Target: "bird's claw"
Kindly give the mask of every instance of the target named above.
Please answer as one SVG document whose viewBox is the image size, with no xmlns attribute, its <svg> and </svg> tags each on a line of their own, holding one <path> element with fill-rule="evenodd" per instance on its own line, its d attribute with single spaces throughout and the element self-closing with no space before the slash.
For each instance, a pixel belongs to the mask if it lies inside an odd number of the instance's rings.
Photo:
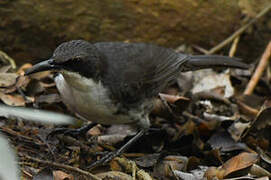
<svg viewBox="0 0 271 180">
<path fill-rule="evenodd" d="M 73 136 L 71 137 L 75 137 L 79 135 L 80 135 L 80 131 L 79 133 L 77 129 L 61 128 L 57 128 L 53 130 L 47 135 L 47 139 L 49 139 L 49 138 L 59 134 L 68 135 Z"/>
<path fill-rule="evenodd" d="M 87 125 L 77 129 L 61 128 L 57 128 L 52 131 L 48 134 L 47 139 L 58 134 L 68 135 L 73 137 L 84 136 L 87 132 L 90 129 L 96 125 L 96 123 L 91 123 Z"/>
<path fill-rule="evenodd" d="M 109 152 L 100 159 L 93 163 L 89 166 L 86 168 L 91 169 L 92 169 L 98 166 L 103 166 L 110 162 L 112 159 L 119 155 L 119 152 L 117 151 L 112 151 L 114 152 Z"/>
</svg>

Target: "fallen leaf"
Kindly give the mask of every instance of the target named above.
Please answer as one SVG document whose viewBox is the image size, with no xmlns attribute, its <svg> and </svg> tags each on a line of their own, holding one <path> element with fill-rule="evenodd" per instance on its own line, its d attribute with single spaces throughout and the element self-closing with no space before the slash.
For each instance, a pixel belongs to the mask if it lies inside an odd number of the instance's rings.
<svg viewBox="0 0 271 180">
<path fill-rule="evenodd" d="M 24 98 L 20 95 L 16 94 L 15 95 L 5 94 L 0 92 L 0 99 L 6 104 L 12 106 L 25 106 L 25 102 L 26 103 Z"/>
<path fill-rule="evenodd" d="M 179 178 L 181 179 L 188 180 L 201 180 L 205 179 L 204 177 L 207 167 L 201 166 L 199 166 L 199 168 L 194 170 L 190 172 L 189 173 L 176 170 L 173 170 L 174 175 Z"/>
<path fill-rule="evenodd" d="M 45 89 L 40 82 L 41 81 L 33 80 L 29 82 L 27 86 L 26 91 L 28 94 L 29 95 L 34 96 L 38 94 L 40 94 L 45 91 Z"/>
<path fill-rule="evenodd" d="M 123 141 L 128 135 L 122 134 L 110 134 L 108 135 L 104 135 L 98 136 L 97 141 L 100 144 L 114 145 Z"/>
<path fill-rule="evenodd" d="M 23 89 L 27 86 L 30 81 L 30 78 L 26 76 L 19 76 L 16 78 L 16 82 L 10 86 L 6 88 L 4 92 L 6 93 L 10 93 L 15 92 L 18 88 Z"/>
<path fill-rule="evenodd" d="M 159 93 L 159 95 L 162 99 L 163 98 L 168 102 L 172 104 L 174 104 L 178 101 L 189 101 L 189 98 L 183 97 L 184 96 L 179 96 L 167 94 Z"/>
<path fill-rule="evenodd" d="M 260 130 L 268 126 L 271 126 L 271 108 L 270 103 L 271 101 L 270 100 L 266 100 L 260 111 L 255 119 L 255 124 L 254 122 L 253 127 L 256 127 L 257 130 Z"/>
<path fill-rule="evenodd" d="M 15 73 L 0 73 L 0 86 L 1 88 L 5 88 L 13 85 L 16 83 L 16 78 L 19 76 Z"/>
<path fill-rule="evenodd" d="M 236 121 L 228 128 L 228 132 L 231 134 L 232 138 L 236 141 L 239 141 L 243 136 L 245 134 L 246 130 L 250 128 L 251 124 L 250 122 L 246 122 Z"/>
<path fill-rule="evenodd" d="M 138 180 L 153 180 L 153 178 L 149 175 L 150 174 L 145 171 L 141 169 L 141 171 L 140 169 L 137 173 Z"/>
<path fill-rule="evenodd" d="M 137 165 L 139 165 L 141 167 L 148 168 L 154 166 L 157 162 L 161 155 L 160 153 L 153 153 L 155 154 L 151 154 L 145 155 L 136 159 L 135 161 Z"/>
<path fill-rule="evenodd" d="M 250 170 L 250 174 L 255 175 L 257 177 L 267 176 L 271 177 L 271 173 L 269 172 L 265 169 L 256 164 L 253 164 Z"/>
<path fill-rule="evenodd" d="M 133 180 L 132 176 L 129 175 L 122 172 L 116 171 L 107 171 L 109 172 L 105 172 L 96 174 L 96 176 L 97 176 L 102 179 L 113 180 L 113 179 L 124 180 Z"/>
<path fill-rule="evenodd" d="M 51 169 L 49 168 L 45 168 L 41 169 L 38 173 L 33 176 L 33 180 L 49 180 L 53 179 L 53 173 Z"/>
<path fill-rule="evenodd" d="M 248 148 L 246 144 L 239 142 L 234 141 L 234 140 L 228 132 L 224 131 L 225 132 L 218 132 L 213 135 L 208 141 L 208 142 L 214 150 L 215 149 L 219 149 L 223 152 L 226 152 L 238 150 L 247 150 Z"/>
<path fill-rule="evenodd" d="M 222 166 L 219 171 L 223 171 L 223 177 L 225 177 L 230 174 L 234 172 L 251 166 L 256 163 L 259 159 L 259 156 L 257 154 L 253 153 L 251 153 L 243 152 L 225 162 Z"/>
<path fill-rule="evenodd" d="M 87 133 L 87 135 L 92 136 L 98 136 L 102 134 L 101 127 L 101 125 L 97 124 L 99 125 L 97 125 L 90 129 Z"/>
<path fill-rule="evenodd" d="M 17 74 L 24 75 L 24 71 L 27 69 L 32 67 L 32 64 L 28 63 L 25 64 L 24 64 L 17 70 Z"/>
<path fill-rule="evenodd" d="M 204 91 L 209 91 L 213 89 L 217 89 L 219 87 L 224 87 L 224 97 L 230 97 L 234 94 L 234 90 L 231 84 L 229 71 L 227 71 L 224 73 L 217 74 L 217 73 L 211 70 L 204 70 L 197 72 L 192 72 L 195 74 L 193 74 L 195 79 L 194 86 L 192 90 L 192 92 L 193 94 Z M 221 93 L 221 88 L 220 91 Z"/>
<path fill-rule="evenodd" d="M 0 73 L 6 73 L 11 69 L 11 65 L 7 65 L 0 67 Z"/>
<path fill-rule="evenodd" d="M 66 172 L 60 171 L 53 171 L 53 174 L 54 180 L 74 180 L 74 177 L 71 175 L 64 173 Z"/>
<path fill-rule="evenodd" d="M 188 158 L 184 156 L 176 156 L 170 155 L 172 156 L 166 156 L 161 162 L 157 163 L 157 164 L 154 168 L 154 175 L 157 177 L 174 177 L 174 174 L 171 172 L 175 170 L 180 171 L 185 171 L 187 170 Z"/>
<path fill-rule="evenodd" d="M 135 174 L 137 178 L 137 179 L 142 180 L 152 180 L 151 176 L 146 172 L 143 170 L 138 168 L 135 162 L 127 159 L 126 158 L 122 158 L 116 157 L 110 162 L 110 166 L 112 170 L 123 171 L 128 173 Z"/>
</svg>

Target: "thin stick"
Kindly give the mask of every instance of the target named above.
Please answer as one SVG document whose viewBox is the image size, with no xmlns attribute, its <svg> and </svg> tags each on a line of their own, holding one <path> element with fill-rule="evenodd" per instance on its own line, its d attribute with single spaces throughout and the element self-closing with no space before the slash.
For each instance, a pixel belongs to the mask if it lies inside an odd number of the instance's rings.
<svg viewBox="0 0 271 180">
<path fill-rule="evenodd" d="M 192 45 L 192 47 L 196 49 L 198 51 L 204 54 L 208 54 L 209 51 L 197 45 Z"/>
<path fill-rule="evenodd" d="M 27 159 L 38 162 L 39 163 L 40 163 L 53 166 L 58 168 L 62 168 L 68 170 L 79 173 L 88 177 L 92 179 L 93 180 L 101 180 L 100 178 L 96 176 L 89 172 L 83 170 L 76 167 L 74 167 L 62 164 L 57 163 L 44 160 L 43 160 L 36 158 L 26 155 L 22 156 L 25 157 Z"/>
<path fill-rule="evenodd" d="M 258 82 L 263 73 L 266 68 L 268 64 L 268 60 L 270 59 L 271 53 L 271 41 L 270 41 L 266 48 L 264 53 L 263 54 L 259 63 L 255 71 L 246 88 L 244 92 L 244 94 L 248 95 L 252 94 L 252 93 Z"/>
<path fill-rule="evenodd" d="M 261 12 L 257 14 L 255 18 L 254 18 L 249 22 L 240 28 L 236 31 L 230 36 L 219 44 L 208 51 L 206 54 L 212 54 L 216 52 L 221 49 L 228 44 L 238 36 L 243 33 L 246 29 L 252 25 L 260 18 L 264 15 L 270 10 L 271 10 L 271 4 L 270 2 L 269 6 L 268 6 L 261 11 Z"/>
<path fill-rule="evenodd" d="M 231 48 L 229 52 L 229 57 L 233 57 L 235 54 L 237 47 L 240 37 L 241 36 L 237 36 L 234 40 L 232 44 Z"/>
</svg>

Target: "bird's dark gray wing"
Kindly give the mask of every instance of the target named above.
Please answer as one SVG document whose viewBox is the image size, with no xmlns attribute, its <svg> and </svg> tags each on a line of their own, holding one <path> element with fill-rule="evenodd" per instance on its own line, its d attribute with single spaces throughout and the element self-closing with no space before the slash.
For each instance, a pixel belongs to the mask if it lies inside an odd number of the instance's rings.
<svg viewBox="0 0 271 180">
<path fill-rule="evenodd" d="M 160 92 L 173 80 L 177 77 L 180 67 L 187 59 L 188 55 L 179 54 L 170 49 L 165 48 L 149 44 L 139 43 L 132 43 L 110 42 L 108 43 L 98 43 L 94 44 L 103 55 L 105 56 L 106 62 L 104 66 L 105 77 L 103 77 L 104 83 L 108 85 L 112 92 L 114 97 L 128 104 L 139 103 L 145 99 L 155 96 Z"/>
</svg>

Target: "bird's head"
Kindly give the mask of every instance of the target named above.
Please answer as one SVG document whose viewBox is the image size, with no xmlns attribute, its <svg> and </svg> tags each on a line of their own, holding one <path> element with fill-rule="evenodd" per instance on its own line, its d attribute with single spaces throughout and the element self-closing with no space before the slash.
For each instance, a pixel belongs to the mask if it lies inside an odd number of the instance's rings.
<svg viewBox="0 0 271 180">
<path fill-rule="evenodd" d="M 41 62 L 35 65 L 29 69 L 25 72 L 25 75 L 29 75 L 34 73 L 43 71 L 52 70 L 58 71 L 65 70 L 69 71 L 76 72 L 86 77 L 91 77 L 96 76 L 99 71 L 99 61 L 101 57 L 101 55 L 96 47 L 90 43 L 86 41 L 82 40 L 74 40 L 67 42 L 63 43 L 56 48 L 54 52 L 52 57 L 49 59 Z"/>
</svg>

